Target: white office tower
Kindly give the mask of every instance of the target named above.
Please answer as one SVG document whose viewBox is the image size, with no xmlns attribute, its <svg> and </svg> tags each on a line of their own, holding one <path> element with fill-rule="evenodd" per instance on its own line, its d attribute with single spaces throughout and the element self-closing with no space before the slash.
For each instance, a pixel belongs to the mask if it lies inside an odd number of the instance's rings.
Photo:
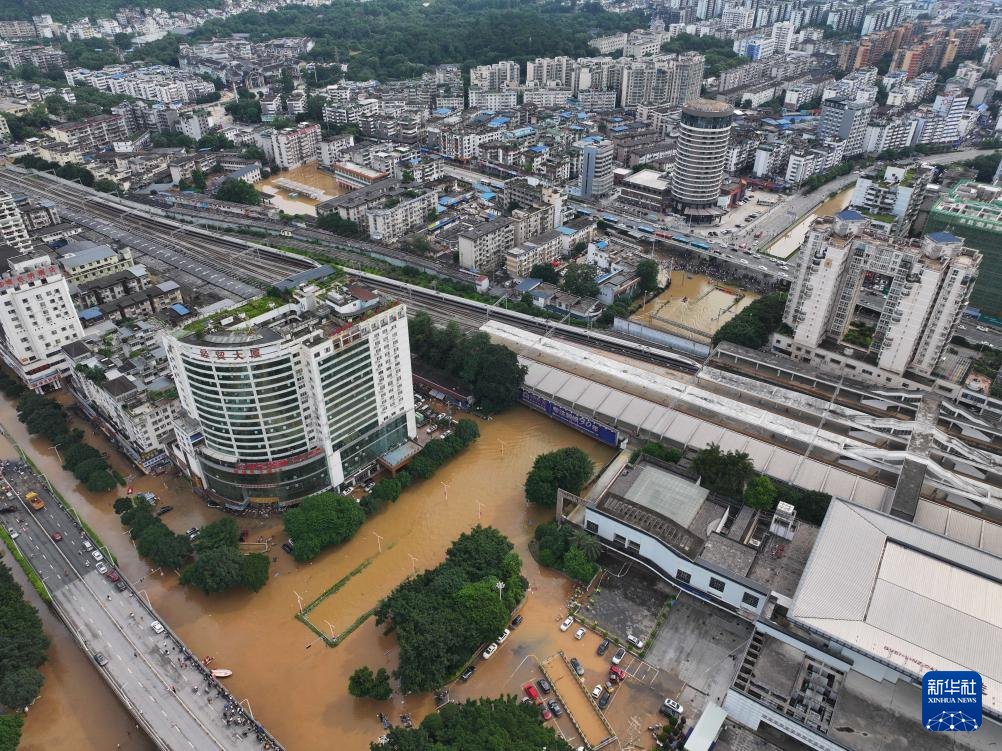
<svg viewBox="0 0 1002 751">
<path fill-rule="evenodd" d="M 0 327 L 2 331 L 0 354 L 5 362 L 21 379 L 27 387 L 40 392 L 46 387 L 59 388 L 61 378 L 69 374 L 69 364 L 62 351 L 64 346 L 83 337 L 83 331 L 70 295 L 69 285 L 60 270 L 46 254 L 29 257 L 14 257 L 9 262 L 10 271 L 0 275 Z"/>
<path fill-rule="evenodd" d="M 872 231 L 866 218 L 853 210 L 815 220 L 801 249 L 783 320 L 792 329 L 793 356 L 810 359 L 813 352 L 823 348 L 859 360 L 875 362 L 880 370 L 900 376 L 908 371 L 928 377 L 934 371 L 966 308 L 982 257 L 976 249 L 964 247 L 962 239 L 939 231 L 919 240 L 899 240 Z"/>
<path fill-rule="evenodd" d="M 672 173 L 671 191 L 676 211 L 695 222 L 706 223 L 716 218 L 720 212 L 717 206 L 725 169 L 734 109 L 725 102 L 703 99 L 693 99 L 683 105 L 678 134 L 676 158 Z"/>
<path fill-rule="evenodd" d="M 7 192 L 0 189 L 0 244 L 7 245 L 22 253 L 28 252 L 32 245 L 31 241 L 21 215 L 17 208 L 14 198 Z"/>
<path fill-rule="evenodd" d="M 194 483 L 204 488 L 207 497 L 233 508 L 281 506 L 342 483 L 364 472 L 382 456 L 406 443 L 416 431 L 405 305 L 382 299 L 365 288 L 305 284 L 294 292 L 292 301 L 250 319 L 236 309 L 220 320 L 209 319 L 201 330 L 164 337 L 182 408 L 196 423 L 195 430 L 182 419 L 175 426 L 179 448 Z"/>
</svg>

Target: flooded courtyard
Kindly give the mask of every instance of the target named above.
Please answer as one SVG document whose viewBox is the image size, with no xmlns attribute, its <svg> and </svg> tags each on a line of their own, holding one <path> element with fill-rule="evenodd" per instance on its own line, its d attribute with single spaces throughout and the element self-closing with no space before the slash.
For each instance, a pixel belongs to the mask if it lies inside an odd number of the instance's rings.
<svg viewBox="0 0 1002 751">
<path fill-rule="evenodd" d="M 278 172 L 260 182 L 256 187 L 269 196 L 272 204 L 288 214 L 304 214 L 312 216 L 316 215 L 315 205 L 348 192 L 336 182 L 333 173 L 320 169 L 316 161 L 298 167 Z"/>
<path fill-rule="evenodd" d="M 438 565 L 452 540 L 478 523 L 498 527 L 517 546 L 530 587 L 522 625 L 489 664 L 478 660 L 478 676 L 454 695 L 495 696 L 511 690 L 529 655 L 542 659 L 553 653 L 564 635 L 557 628 L 574 588 L 564 576 L 538 567 L 526 550 L 536 525 L 552 518 L 552 511 L 527 507 L 521 487 L 537 454 L 567 445 L 583 448 L 600 467 L 612 456 L 612 450 L 521 406 L 491 421 L 478 421 L 483 436 L 428 481 L 410 487 L 398 501 L 366 521 L 354 539 L 306 564 L 297 564 L 277 546 L 284 541 L 280 520 L 236 517 L 253 544 L 258 538 L 273 540 L 272 580 L 257 594 L 238 592 L 209 597 L 178 584 L 175 572 L 151 572 L 147 563 L 138 557 L 111 507 L 117 493 L 81 495 L 72 475 L 62 470 L 46 443 L 27 437 L 8 400 L 0 403 L 0 422 L 24 448 L 120 559 L 120 567 L 198 656 L 213 656 L 215 666 L 234 670 L 226 685 L 236 696 L 248 699 L 253 714 L 290 749 L 311 749 L 333 741 L 348 751 L 365 749 L 382 731 L 375 713 L 412 713 L 416 722 L 434 708 L 431 695 L 393 696 L 392 704 L 354 699 L 347 694 L 347 677 L 359 666 L 396 668 L 398 646 L 370 618 L 338 647 L 328 648 L 294 616 L 301 603 L 307 604 L 367 559 L 370 564 L 309 615 L 320 628 L 340 632 L 412 572 Z M 29 714 L 23 748 L 48 748 L 54 738 L 77 738 L 76 749 L 151 748 L 146 738 L 137 738 L 127 715 L 61 625 L 46 621 L 54 646 L 43 696 Z M 196 498 L 179 477 L 141 477 L 132 480 L 133 490 L 154 492 L 175 509 L 162 518 L 175 532 L 202 525 L 223 515 Z M 114 451 L 110 458 L 124 475 L 133 471 Z M 101 446 L 100 438 L 86 429 L 88 442 Z"/>
<path fill-rule="evenodd" d="M 665 291 L 650 301 L 632 316 L 631 320 L 674 334 L 707 340 L 724 324 L 760 295 L 756 293 L 717 281 L 707 276 L 683 271 L 672 271 L 671 283 Z"/>
</svg>

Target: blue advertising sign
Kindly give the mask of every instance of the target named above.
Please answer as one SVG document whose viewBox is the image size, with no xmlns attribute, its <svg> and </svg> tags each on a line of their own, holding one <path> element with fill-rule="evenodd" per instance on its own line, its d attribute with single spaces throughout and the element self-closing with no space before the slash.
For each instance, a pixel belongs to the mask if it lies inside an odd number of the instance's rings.
<svg viewBox="0 0 1002 751">
<path fill-rule="evenodd" d="M 563 423 L 584 433 L 601 442 L 613 447 L 618 446 L 619 440 L 618 433 L 586 416 L 579 415 L 572 410 L 561 405 L 555 404 L 548 399 L 524 389 L 521 392 L 521 401 L 527 405 Z"/>
<path fill-rule="evenodd" d="M 929 671 L 923 677 L 922 700 L 922 721 L 927 730 L 941 732 L 973 731 L 980 727 L 982 720 L 982 699 L 983 691 L 981 675 L 973 671 Z"/>
</svg>

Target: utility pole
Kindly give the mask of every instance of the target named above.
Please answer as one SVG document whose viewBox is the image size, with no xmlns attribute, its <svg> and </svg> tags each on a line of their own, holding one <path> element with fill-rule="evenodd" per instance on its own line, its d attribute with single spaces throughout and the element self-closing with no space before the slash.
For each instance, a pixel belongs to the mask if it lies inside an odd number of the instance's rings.
<svg viewBox="0 0 1002 751">
<path fill-rule="evenodd" d="M 381 553 L 382 552 L 381 547 L 382 536 L 375 532 L 371 533 L 376 537 L 377 541 L 377 544 L 379 553 Z"/>
</svg>

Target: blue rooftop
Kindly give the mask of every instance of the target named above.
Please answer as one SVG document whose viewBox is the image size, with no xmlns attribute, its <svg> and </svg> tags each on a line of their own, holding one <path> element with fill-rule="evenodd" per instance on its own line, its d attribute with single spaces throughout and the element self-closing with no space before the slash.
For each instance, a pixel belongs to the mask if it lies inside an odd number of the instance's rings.
<svg viewBox="0 0 1002 751">
<path fill-rule="evenodd" d="M 541 153 L 546 151 L 548 147 L 541 145 L 536 145 L 532 146 L 527 150 L 537 153 Z"/>
<path fill-rule="evenodd" d="M 83 320 L 95 320 L 102 317 L 102 313 L 98 307 L 92 307 L 79 312 L 78 317 Z"/>
<path fill-rule="evenodd" d="M 962 242 L 960 238 L 946 231 L 938 231 L 928 235 L 929 238 L 935 242 L 940 243 L 949 244 Z"/>
<path fill-rule="evenodd" d="M 184 316 L 189 314 L 190 310 L 184 305 L 179 303 L 175 303 L 170 306 L 172 310 L 173 310 L 180 315 Z"/>
<path fill-rule="evenodd" d="M 571 235 L 575 234 L 575 230 L 572 228 L 564 226 L 557 227 L 558 232 L 565 235 Z"/>
<path fill-rule="evenodd" d="M 502 117 L 497 117 L 491 120 L 487 123 L 488 127 L 499 127 L 509 122 L 510 118 L 505 117 L 501 116 Z"/>
<path fill-rule="evenodd" d="M 854 210 L 846 209 L 836 214 L 836 218 L 837 218 L 849 221 L 860 221 L 865 220 L 865 217 L 860 213 Z"/>
<path fill-rule="evenodd" d="M 493 192 L 488 191 L 484 191 L 480 193 L 480 197 L 486 200 L 493 200 L 497 195 Z"/>
<path fill-rule="evenodd" d="M 598 248 L 604 248 L 608 247 L 609 243 L 606 241 L 603 240 L 596 242 L 595 245 Z"/>
<path fill-rule="evenodd" d="M 523 293 L 530 291 L 542 283 L 542 279 L 532 278 L 526 278 L 515 287 L 516 291 Z"/>
<path fill-rule="evenodd" d="M 450 109 L 444 107 L 440 107 L 433 111 L 433 114 L 440 115 L 446 115 L 450 113 Z"/>
</svg>

